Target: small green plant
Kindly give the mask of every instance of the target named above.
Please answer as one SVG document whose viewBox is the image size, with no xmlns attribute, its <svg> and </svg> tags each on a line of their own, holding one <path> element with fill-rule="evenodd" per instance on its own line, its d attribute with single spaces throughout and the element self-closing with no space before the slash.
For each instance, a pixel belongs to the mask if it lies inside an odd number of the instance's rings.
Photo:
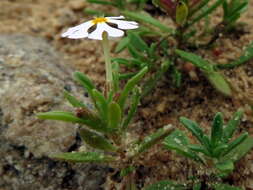
<svg viewBox="0 0 253 190">
<path fill-rule="evenodd" d="M 139 72 L 135 74 L 126 82 L 125 86 L 121 89 L 119 80 L 120 76 L 118 72 L 119 68 L 118 64 L 111 65 L 108 37 L 120 37 L 124 35 L 123 29 L 134 29 L 138 28 L 138 23 L 131 21 L 127 21 L 121 20 L 125 17 L 100 17 L 71 28 L 61 36 L 73 39 L 86 38 L 101 40 L 103 46 L 105 58 L 106 82 L 103 94 L 98 90 L 92 81 L 84 74 L 80 72 L 74 72 L 74 79 L 87 91 L 93 103 L 93 108 L 91 108 L 65 90 L 64 95 L 71 105 L 75 108 L 75 112 L 53 111 L 38 114 L 39 119 L 56 120 L 67 122 L 76 123 L 80 125 L 79 133 L 83 141 L 88 145 L 94 149 L 94 151 L 88 152 L 70 152 L 53 155 L 52 158 L 74 162 L 87 162 L 110 163 L 112 167 L 121 171 L 121 177 L 126 177 L 126 182 L 122 185 L 127 189 L 131 189 L 135 186 L 134 181 L 129 173 L 133 173 L 136 160 L 140 154 L 144 152 L 164 138 L 174 130 L 172 126 L 168 125 L 156 131 L 150 135 L 145 137 L 142 141 L 136 139 L 129 142 L 127 135 L 128 127 L 136 112 L 141 96 L 141 89 L 137 86 L 148 70 L 147 66 L 143 67 Z M 110 27 L 108 23 L 117 23 L 117 28 Z M 95 29 L 91 28 L 95 26 Z"/>
<path fill-rule="evenodd" d="M 234 169 L 234 163 L 240 159 L 252 149 L 253 145 L 253 138 L 248 136 L 247 131 L 237 137 L 233 137 L 244 113 L 240 110 L 234 114 L 233 118 L 229 120 L 227 124 L 224 124 L 221 113 L 217 113 L 214 118 L 211 129 L 211 135 L 206 135 L 201 127 L 195 122 L 184 117 L 180 117 L 180 121 L 187 130 L 190 131 L 199 143 L 200 144 L 191 144 L 190 139 L 186 136 L 184 132 L 180 130 L 176 130 L 166 137 L 163 143 L 166 149 L 172 150 L 179 154 L 195 161 L 205 166 L 204 172 L 198 176 L 191 177 L 186 183 L 182 184 L 169 180 L 163 180 L 155 183 L 144 189 L 147 190 L 160 190 L 164 189 L 185 190 L 191 189 L 194 190 L 198 190 L 203 189 L 203 185 L 210 190 L 242 190 L 241 188 L 222 183 L 222 179 L 230 174 Z M 202 175 L 209 176 L 207 182 L 205 176 L 202 180 Z"/>
<path fill-rule="evenodd" d="M 226 124 L 223 123 L 222 113 L 217 113 L 214 118 L 211 130 L 211 134 L 209 136 L 205 134 L 202 128 L 195 122 L 184 117 L 180 117 L 180 121 L 187 130 L 189 130 L 199 143 L 200 144 L 191 144 L 189 140 L 182 130 L 177 130 L 175 131 L 165 139 L 164 143 L 165 147 L 171 150 L 174 150 L 178 153 L 205 165 L 210 168 L 214 168 L 214 173 L 218 175 L 225 175 L 230 173 L 234 168 L 234 162 L 238 161 L 242 157 L 252 148 L 253 144 L 253 139 L 249 137 L 247 132 L 245 132 L 238 137 L 233 139 L 233 137 L 242 117 L 243 112 L 239 110 L 234 115 L 232 119 Z"/>
<path fill-rule="evenodd" d="M 107 163 L 118 170 L 123 181 L 120 188 L 128 190 L 136 190 L 135 179 L 135 167 L 140 155 L 154 145 L 165 138 L 164 144 L 167 149 L 172 150 L 203 165 L 204 171 L 209 176 L 214 176 L 215 180 L 205 182 L 208 188 L 216 190 L 239 190 L 241 189 L 222 183 L 222 179 L 230 174 L 234 168 L 234 163 L 246 154 L 253 146 L 253 139 L 246 132 L 237 137 L 233 137 L 243 114 L 239 109 L 227 124 L 223 123 L 222 113 L 217 113 L 212 124 L 210 135 L 205 134 L 203 129 L 195 122 L 183 117 L 179 121 L 192 133 L 198 143 L 193 144 L 183 131 L 175 130 L 170 124 L 147 136 L 143 140 L 133 139 L 129 140 L 128 128 L 137 110 L 141 98 L 146 96 L 167 73 L 175 88 L 180 88 L 184 76 L 181 65 L 189 62 L 201 72 L 216 90 L 226 96 L 233 97 L 233 92 L 231 85 L 221 73 L 221 69 L 232 69 L 245 63 L 253 58 L 253 41 L 244 49 L 241 56 L 230 63 L 220 64 L 199 55 L 201 49 L 211 49 L 220 36 L 227 37 L 230 32 L 235 31 L 240 17 L 249 4 L 249 0 L 152 0 L 153 5 L 163 11 L 174 23 L 172 27 L 159 21 L 147 12 L 146 5 L 152 2 L 147 0 L 89 0 L 87 2 L 116 7 L 123 16 L 116 17 L 112 16 L 105 17 L 99 15 L 112 15 L 109 13 L 85 9 L 85 12 L 100 17 L 71 28 L 61 36 L 73 39 L 88 38 L 102 41 L 105 59 L 106 81 L 103 91 L 98 90 L 93 82 L 84 74 L 80 72 L 74 72 L 74 78 L 87 91 L 94 107 L 88 106 L 66 91 L 64 95 L 70 104 L 75 108 L 75 112 L 54 111 L 38 114 L 39 118 L 75 123 L 80 125 L 79 133 L 83 141 L 94 150 L 84 152 L 70 152 L 53 155 L 52 158 L 74 162 L 90 162 Z M 189 189 L 198 190 L 203 189 L 201 176 L 194 176 L 189 183 L 182 184 L 167 180 L 151 185 L 147 190 L 173 189 L 178 190 Z M 129 54 L 128 58 L 110 58 L 109 38 L 116 38 L 123 37 L 114 50 L 115 54 L 127 50 Z M 223 11 L 223 16 L 219 24 L 211 26 L 212 13 L 220 7 Z M 127 68 L 128 73 L 120 73 L 121 64 Z M 201 21 L 206 25 L 203 30 L 196 27 Z M 124 21 L 125 16 L 135 21 Z M 137 29 L 128 31 L 124 38 L 124 30 Z M 142 23 L 141 28 L 135 20 Z M 201 41 L 203 37 L 208 37 L 207 40 Z M 124 80 L 125 87 L 120 83 Z"/>
</svg>

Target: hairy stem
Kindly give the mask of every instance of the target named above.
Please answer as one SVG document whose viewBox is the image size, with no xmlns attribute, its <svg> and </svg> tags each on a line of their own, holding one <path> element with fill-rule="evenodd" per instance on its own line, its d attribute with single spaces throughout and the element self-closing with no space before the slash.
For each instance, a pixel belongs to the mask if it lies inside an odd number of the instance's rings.
<svg viewBox="0 0 253 190">
<path fill-rule="evenodd" d="M 108 35 L 105 31 L 102 36 L 103 36 L 103 38 L 102 42 L 104 54 L 105 60 L 106 79 L 106 94 L 110 94 L 108 93 L 111 92 L 113 84 L 112 66 L 111 64 L 110 51 L 109 46 Z"/>
</svg>

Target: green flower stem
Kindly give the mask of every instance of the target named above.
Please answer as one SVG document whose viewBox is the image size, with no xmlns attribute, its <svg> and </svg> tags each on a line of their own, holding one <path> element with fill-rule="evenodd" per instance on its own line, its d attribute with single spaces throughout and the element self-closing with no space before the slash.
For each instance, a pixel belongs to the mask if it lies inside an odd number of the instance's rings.
<svg viewBox="0 0 253 190">
<path fill-rule="evenodd" d="M 106 94 L 110 94 L 108 93 L 112 90 L 113 82 L 112 67 L 111 62 L 109 45 L 108 36 L 106 32 L 105 31 L 102 35 L 103 39 L 102 42 L 104 54 L 105 60 L 106 79 Z"/>
</svg>

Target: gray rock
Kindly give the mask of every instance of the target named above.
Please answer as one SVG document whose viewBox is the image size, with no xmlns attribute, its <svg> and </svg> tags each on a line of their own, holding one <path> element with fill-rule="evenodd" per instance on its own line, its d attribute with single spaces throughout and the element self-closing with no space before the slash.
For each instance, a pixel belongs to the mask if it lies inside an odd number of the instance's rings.
<svg viewBox="0 0 253 190">
<path fill-rule="evenodd" d="M 54 161 L 48 158 L 49 155 L 61 152 L 66 152 L 70 149 L 76 150 L 78 147 L 76 128 L 73 124 L 56 121 L 44 121 L 40 120 L 36 117 L 36 113 L 52 110 L 69 110 L 70 107 L 63 97 L 62 92 L 64 88 L 71 89 L 71 93 L 88 102 L 84 97 L 79 97 L 83 92 L 77 87 L 71 76 L 73 71 L 70 66 L 66 65 L 55 50 L 43 39 L 22 35 L 0 35 L 0 131 L 0 186 L 7 190 L 11 189 L 24 190 L 42 189 L 40 190 L 73 189 L 78 190 L 84 189 L 97 190 L 103 181 L 105 174 L 103 168 L 93 165 L 70 165 L 66 163 Z"/>
<path fill-rule="evenodd" d="M 36 157 L 51 155 L 49 154 L 65 151 L 75 142 L 76 130 L 72 124 L 62 122 L 48 121 L 41 121 L 36 116 L 36 112 L 43 112 L 51 110 L 65 110 L 69 107 L 61 94 L 65 86 L 70 87 L 76 93 L 75 85 L 71 78 L 71 74 L 72 70 L 64 64 L 55 51 L 44 40 L 23 36 L 0 36 L 0 84 L 1 88 L 0 93 L 0 107 L 2 108 L 4 125 L 8 126 L 4 135 L 9 141 L 17 145 L 25 145 Z"/>
</svg>

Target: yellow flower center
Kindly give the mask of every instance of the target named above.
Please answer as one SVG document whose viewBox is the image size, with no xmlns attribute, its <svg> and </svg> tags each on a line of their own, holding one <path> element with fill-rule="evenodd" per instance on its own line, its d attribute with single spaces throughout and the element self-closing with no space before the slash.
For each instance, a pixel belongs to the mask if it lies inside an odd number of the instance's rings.
<svg viewBox="0 0 253 190">
<path fill-rule="evenodd" d="M 107 22 L 107 19 L 103 17 L 98 17 L 100 18 L 96 18 L 92 20 L 92 23 L 95 24 Z"/>
</svg>

